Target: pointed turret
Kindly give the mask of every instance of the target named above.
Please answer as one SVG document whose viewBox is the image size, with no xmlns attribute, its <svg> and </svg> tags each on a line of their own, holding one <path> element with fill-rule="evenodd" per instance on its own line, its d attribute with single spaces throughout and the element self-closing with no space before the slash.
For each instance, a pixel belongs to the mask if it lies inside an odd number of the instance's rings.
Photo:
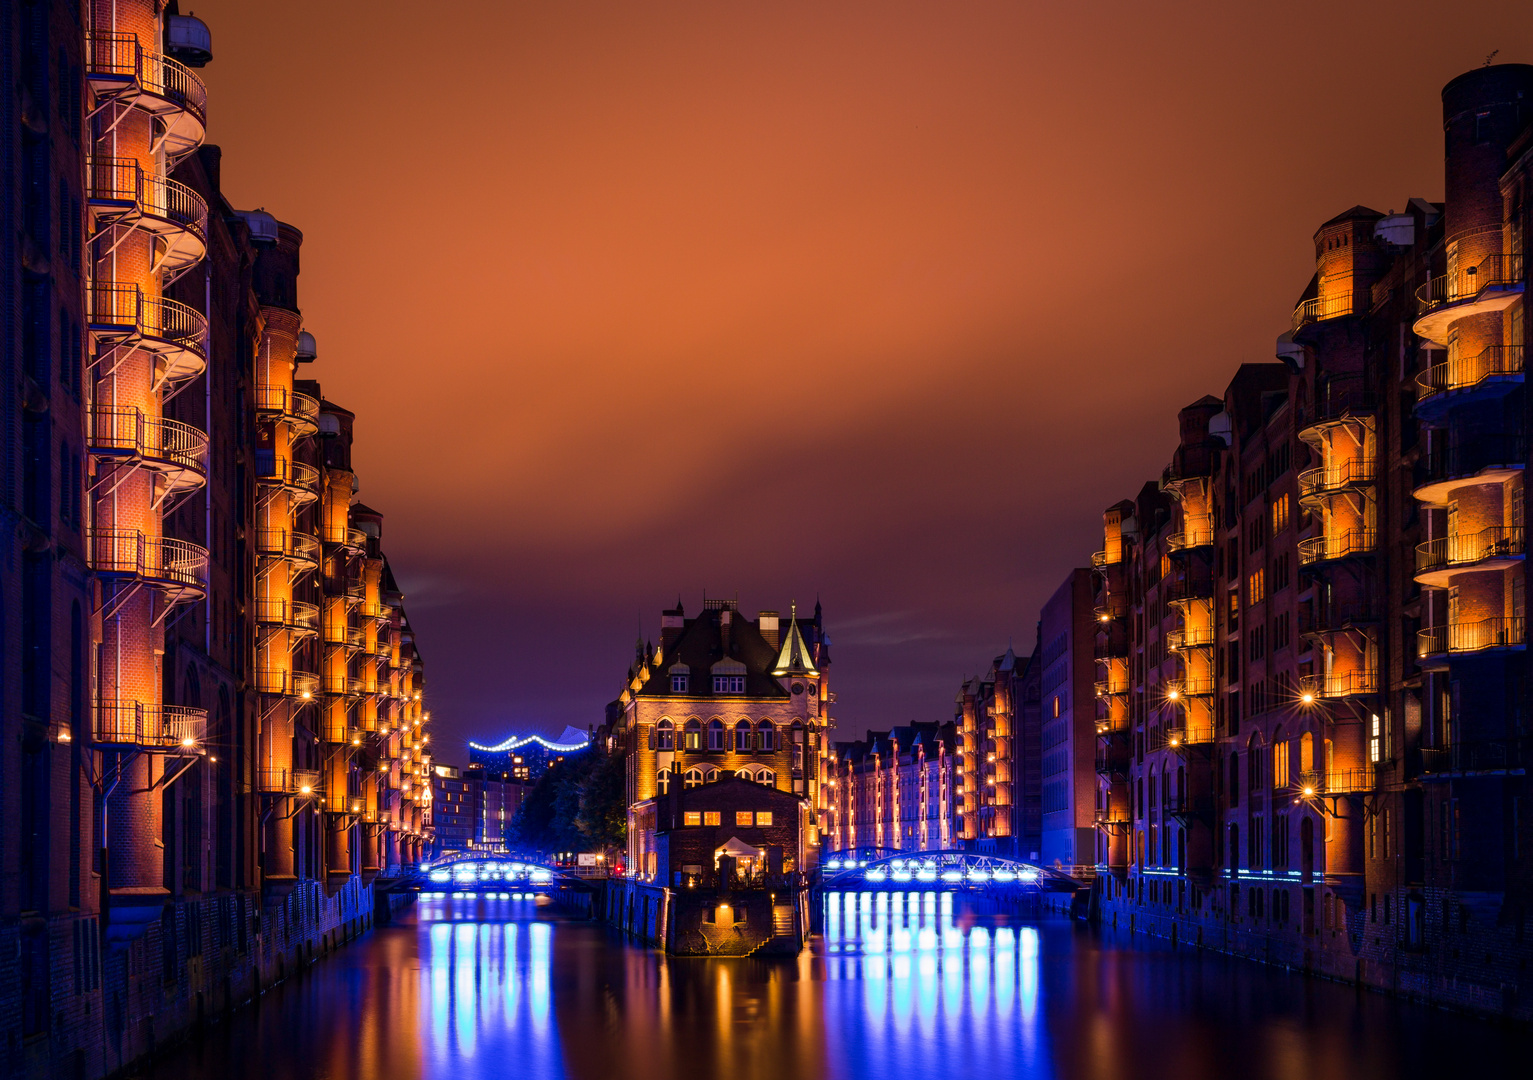
<svg viewBox="0 0 1533 1080">
<path fill-rule="evenodd" d="M 812 655 L 796 622 L 796 603 L 790 609 L 790 626 L 787 633 L 784 637 L 777 661 L 772 674 L 777 677 L 792 675 L 817 676 L 819 672 L 815 666 Z"/>
</svg>

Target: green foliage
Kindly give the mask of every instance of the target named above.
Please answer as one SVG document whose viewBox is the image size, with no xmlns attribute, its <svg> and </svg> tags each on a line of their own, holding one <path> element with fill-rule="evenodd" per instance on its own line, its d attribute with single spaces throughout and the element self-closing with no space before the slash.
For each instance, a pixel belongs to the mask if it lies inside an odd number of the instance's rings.
<svg viewBox="0 0 1533 1080">
<path fill-rule="evenodd" d="M 592 751 L 556 763 L 541 777 L 518 810 L 512 826 L 512 834 L 520 848 L 544 854 L 565 851 L 607 851 L 624 846 L 626 838 L 626 809 L 623 759 Z"/>
</svg>

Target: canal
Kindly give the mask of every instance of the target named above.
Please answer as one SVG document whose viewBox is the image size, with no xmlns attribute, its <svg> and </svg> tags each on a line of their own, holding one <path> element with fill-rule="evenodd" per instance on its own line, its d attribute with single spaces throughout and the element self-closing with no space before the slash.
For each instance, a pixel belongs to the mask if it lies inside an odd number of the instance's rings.
<svg viewBox="0 0 1533 1080">
<path fill-rule="evenodd" d="M 1097 932 L 1056 917 L 1035 925 L 968 916 L 945 895 L 863 893 L 833 897 L 823 935 L 796 961 L 677 959 L 632 946 L 601 925 L 573 920 L 527 899 L 424 899 L 402 919 L 327 958 L 161 1060 L 145 1074 L 159 1080 L 448 1080 L 506 1077 L 638 1078 L 1011 1077 L 1360 1080 L 1467 1076 L 1527 1067 L 1528 1033 L 1165 942 Z"/>
</svg>

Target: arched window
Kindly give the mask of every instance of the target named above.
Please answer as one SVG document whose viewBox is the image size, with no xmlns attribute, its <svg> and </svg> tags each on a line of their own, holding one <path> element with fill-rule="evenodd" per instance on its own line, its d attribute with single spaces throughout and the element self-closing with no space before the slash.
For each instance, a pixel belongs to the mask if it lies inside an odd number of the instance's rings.
<svg viewBox="0 0 1533 1080">
<path fill-rule="evenodd" d="M 697 767 L 687 769 L 684 775 L 684 788 L 689 790 L 701 786 L 705 780 L 701 768 Z"/>
<path fill-rule="evenodd" d="M 708 751 L 723 751 L 725 747 L 725 727 L 720 719 L 712 719 L 708 726 Z"/>
<path fill-rule="evenodd" d="M 775 786 L 775 773 L 772 769 L 762 768 L 757 771 L 756 778 L 757 782 L 767 786 Z"/>
<path fill-rule="evenodd" d="M 704 773 L 704 778 L 706 783 L 712 783 L 718 781 L 720 777 L 720 771 L 715 767 L 708 767 Z"/>
<path fill-rule="evenodd" d="M 793 769 L 797 772 L 802 770 L 804 761 L 805 735 L 803 724 L 799 721 L 795 720 L 792 726 L 791 736 L 792 740 L 792 761 Z"/>
<path fill-rule="evenodd" d="M 1309 773 L 1315 771 L 1314 754 L 1314 738 L 1312 733 L 1304 732 L 1300 739 L 1300 773 Z"/>
<path fill-rule="evenodd" d="M 734 751 L 740 753 L 750 752 L 752 742 L 752 729 L 749 721 L 742 719 L 737 722 L 734 728 Z"/>
<path fill-rule="evenodd" d="M 737 770 L 734 775 L 738 778 L 750 781 L 755 781 L 755 773 L 749 768 L 742 768 Z"/>
<path fill-rule="evenodd" d="M 1238 752 L 1232 752 L 1229 759 L 1228 791 L 1229 795 L 1229 804 L 1231 808 L 1238 807 L 1239 803 L 1240 788 L 1239 757 Z"/>
<path fill-rule="evenodd" d="M 687 721 L 684 731 L 684 749 L 691 751 L 701 750 L 702 729 L 700 720 L 694 718 Z"/>
<path fill-rule="evenodd" d="M 770 752 L 776 750 L 775 739 L 775 726 L 768 720 L 761 720 L 757 726 L 758 738 L 758 749 L 764 752 Z"/>
<path fill-rule="evenodd" d="M 658 749 L 662 751 L 671 751 L 675 749 L 675 741 L 674 724 L 670 719 L 666 718 L 659 721 L 657 726 L 658 740 Z"/>
<path fill-rule="evenodd" d="M 661 795 L 667 795 L 668 793 L 672 774 L 669 768 L 661 768 L 656 775 L 658 793 Z"/>
</svg>

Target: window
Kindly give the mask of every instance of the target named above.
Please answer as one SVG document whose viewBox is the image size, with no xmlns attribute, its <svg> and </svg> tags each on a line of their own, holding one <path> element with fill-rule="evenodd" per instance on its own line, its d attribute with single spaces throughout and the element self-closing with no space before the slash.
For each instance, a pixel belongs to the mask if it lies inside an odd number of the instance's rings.
<svg viewBox="0 0 1533 1080">
<path fill-rule="evenodd" d="M 1289 525 L 1291 517 L 1291 504 L 1289 495 L 1285 494 L 1274 500 L 1271 509 L 1271 532 L 1274 536 L 1281 532 Z"/>
<path fill-rule="evenodd" d="M 694 718 L 686 723 L 684 734 L 684 742 L 685 750 L 701 750 L 702 729 L 700 720 Z"/>
<path fill-rule="evenodd" d="M 1279 789 L 1288 787 L 1290 775 L 1289 741 L 1284 740 L 1275 742 L 1273 749 L 1273 787 Z"/>
<path fill-rule="evenodd" d="M 745 690 L 745 677 L 741 675 L 714 675 L 713 680 L 713 689 L 716 694 L 728 693 L 735 694 L 743 694 Z"/>
<path fill-rule="evenodd" d="M 1291 619 L 1289 613 L 1285 612 L 1278 615 L 1274 622 L 1274 649 L 1287 648 L 1291 642 Z"/>
<path fill-rule="evenodd" d="M 758 811 L 755 815 L 755 822 L 757 827 L 770 827 L 773 823 L 771 811 Z"/>
<path fill-rule="evenodd" d="M 723 751 L 725 747 L 725 729 L 721 720 L 715 719 L 708 724 L 708 751 Z"/>
<path fill-rule="evenodd" d="M 1265 598 L 1265 582 L 1264 569 L 1258 568 L 1249 575 L 1247 593 L 1247 607 L 1262 602 Z"/>
<path fill-rule="evenodd" d="M 704 811 L 704 824 L 708 826 L 719 826 L 721 823 L 721 812 L 717 811 Z"/>
<path fill-rule="evenodd" d="M 1370 721 L 1369 746 L 1370 762 L 1377 764 L 1383 759 L 1382 748 L 1382 725 L 1380 716 L 1372 713 Z"/>
<path fill-rule="evenodd" d="M 1286 551 L 1277 555 L 1274 560 L 1274 574 L 1273 589 L 1277 592 L 1289 586 L 1291 578 L 1291 571 L 1290 556 Z"/>
<path fill-rule="evenodd" d="M 671 778 L 671 771 L 667 768 L 663 768 L 658 771 L 656 776 L 658 793 L 663 796 L 668 794 Z"/>
<path fill-rule="evenodd" d="M 689 827 L 702 826 L 702 815 L 700 811 L 686 811 L 684 814 L 684 825 Z"/>
<path fill-rule="evenodd" d="M 775 739 L 775 727 L 770 721 L 764 720 L 759 723 L 757 728 L 758 738 L 758 747 L 761 751 L 770 752 L 776 750 Z"/>
<path fill-rule="evenodd" d="M 752 826 L 754 816 L 752 812 L 748 811 L 736 811 L 736 827 L 748 827 Z"/>
<path fill-rule="evenodd" d="M 716 782 L 720 777 L 720 773 L 718 769 L 714 767 L 710 767 L 703 771 L 705 782 L 710 783 Z"/>
<path fill-rule="evenodd" d="M 748 720 L 739 720 L 735 726 L 734 731 L 734 750 L 741 753 L 750 751 L 752 740 L 752 729 Z"/>
<path fill-rule="evenodd" d="M 675 740 L 674 725 L 670 719 L 662 719 L 657 726 L 658 741 L 658 749 L 662 751 L 673 751 L 675 747 Z"/>
<path fill-rule="evenodd" d="M 686 694 L 689 690 L 689 675 L 685 674 L 671 674 L 671 692 L 677 694 Z"/>
<path fill-rule="evenodd" d="M 758 782 L 768 786 L 775 786 L 775 771 L 768 769 L 759 769 L 756 778 Z"/>
<path fill-rule="evenodd" d="M 700 786 L 703 782 L 703 774 L 700 768 L 694 767 L 687 770 L 684 775 L 684 788 L 689 790 Z"/>
<path fill-rule="evenodd" d="M 1060 715 L 1060 696 L 1054 695 L 1052 702 L 1052 717 L 1057 719 Z"/>
</svg>

